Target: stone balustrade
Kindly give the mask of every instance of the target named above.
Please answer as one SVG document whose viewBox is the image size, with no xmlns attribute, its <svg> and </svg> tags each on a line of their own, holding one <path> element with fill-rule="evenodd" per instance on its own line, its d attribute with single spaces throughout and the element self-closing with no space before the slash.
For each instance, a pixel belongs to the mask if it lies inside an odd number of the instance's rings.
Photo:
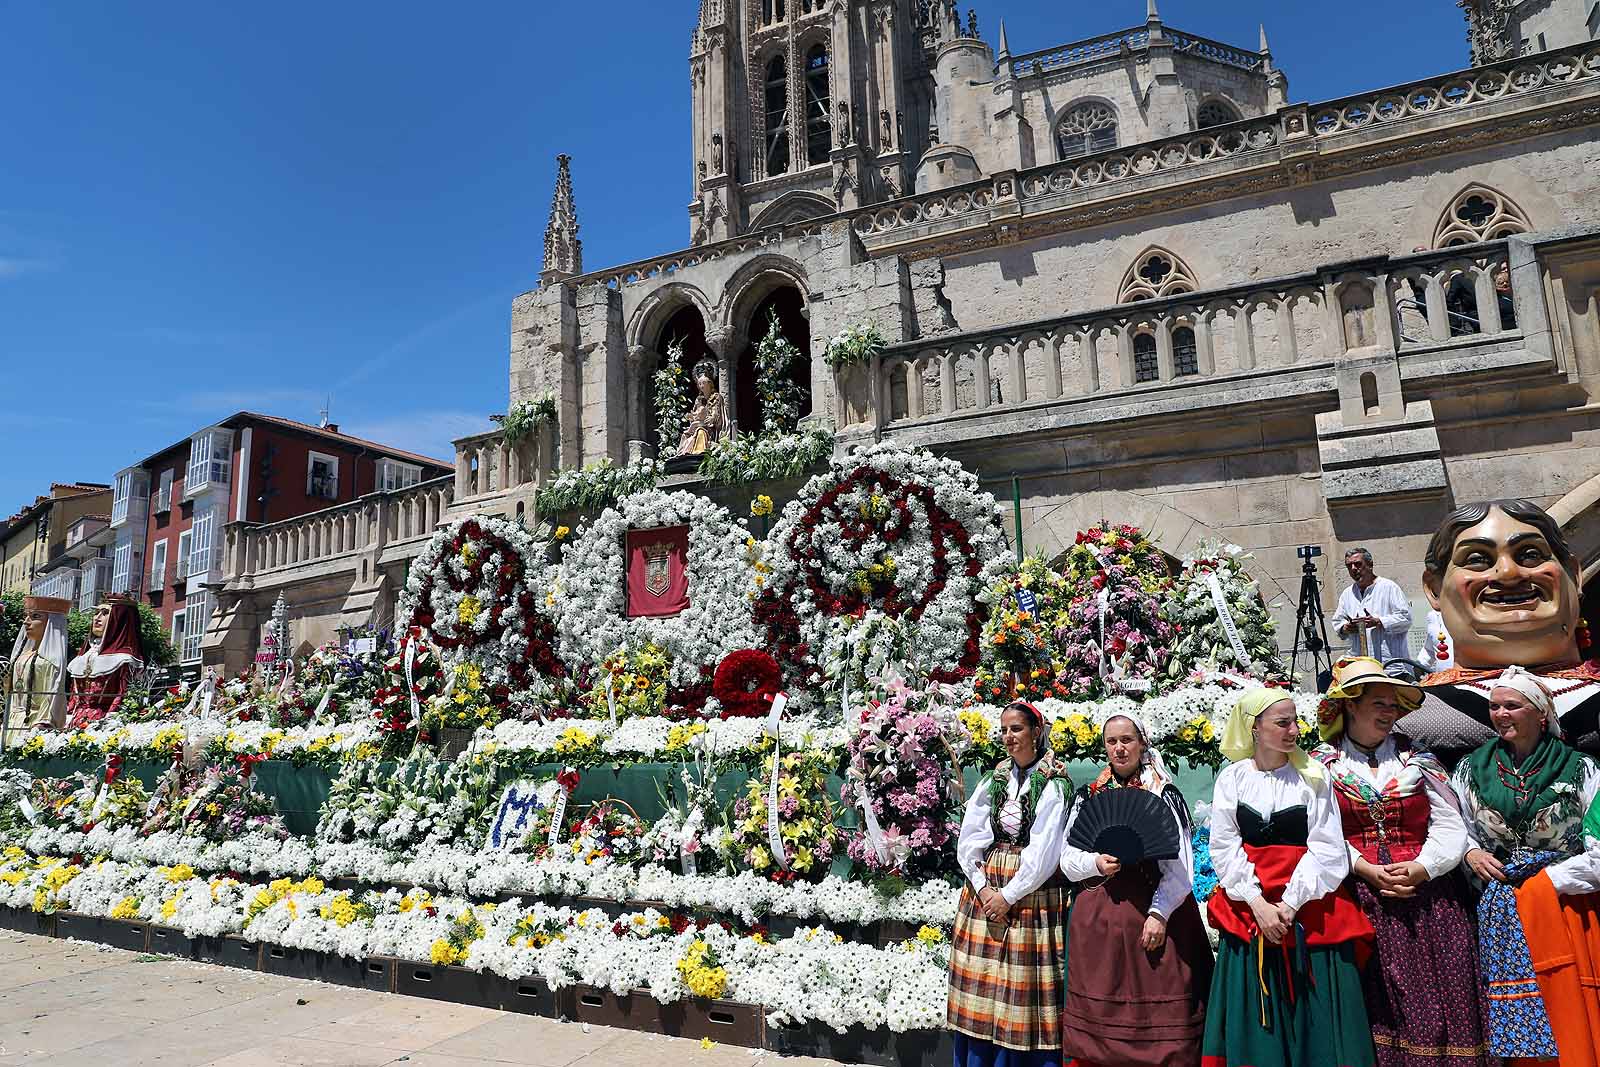
<svg viewBox="0 0 1600 1067">
<path fill-rule="evenodd" d="M 347 563 L 363 553 L 374 553 L 381 559 L 385 551 L 430 537 L 452 503 L 454 479 L 445 475 L 404 489 L 370 494 L 348 503 L 283 521 L 268 524 L 232 523 L 226 528 L 225 579 L 230 586 L 242 581 L 251 583 L 325 564 Z"/>
<path fill-rule="evenodd" d="M 506 440 L 503 432 L 499 429 L 455 440 L 456 456 L 454 480 L 454 499 L 458 504 L 488 497 L 499 497 L 511 490 L 526 486 L 542 486 L 549 476 L 554 450 L 552 427 L 542 424 L 525 438 L 513 444 Z"/>
<path fill-rule="evenodd" d="M 703 245 L 666 255 L 654 257 L 580 276 L 573 280 L 577 283 L 599 282 L 613 289 L 649 281 L 728 256 L 756 250 L 786 241 L 819 235 L 823 227 L 816 220 L 772 227 L 717 243 Z"/>
<path fill-rule="evenodd" d="M 846 373 L 866 376 L 866 389 L 844 390 L 865 398 L 841 415 L 845 427 L 860 421 L 885 429 L 914 427 L 1088 399 L 1127 399 L 1140 393 L 1178 390 L 1216 380 L 1270 377 L 1278 372 L 1330 367 L 1348 354 L 1420 356 L 1431 350 L 1510 339 L 1518 335 L 1506 242 L 1498 241 L 1391 259 L 1378 259 L 1245 286 L 1138 302 L 1059 318 L 890 346 L 871 367 Z"/>
<path fill-rule="evenodd" d="M 1264 56 L 1259 52 L 1253 52 L 1218 41 L 1190 33 L 1168 29 L 1167 34 L 1172 41 L 1177 52 L 1202 57 L 1220 63 L 1249 71 L 1261 70 L 1264 65 Z"/>
<path fill-rule="evenodd" d="M 1141 25 L 1134 28 L 1113 32 L 1058 48 L 1046 49 L 1013 57 L 1011 61 L 1012 72 L 1018 78 L 1103 59 L 1121 54 L 1125 51 L 1146 48 L 1149 40 L 1148 26 Z"/>
</svg>

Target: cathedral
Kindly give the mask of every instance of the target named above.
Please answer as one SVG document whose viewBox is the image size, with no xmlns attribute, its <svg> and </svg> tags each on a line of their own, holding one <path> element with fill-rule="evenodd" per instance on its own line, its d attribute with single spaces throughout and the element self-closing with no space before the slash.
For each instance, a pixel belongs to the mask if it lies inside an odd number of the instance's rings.
<svg viewBox="0 0 1600 1067">
<path fill-rule="evenodd" d="M 1503 496 L 1531 497 L 1559 516 L 1589 566 L 1600 555 L 1600 44 L 1600 14 L 1584 0 L 1462 0 L 1470 67 L 1335 100 L 1298 101 L 1267 40 L 1226 43 L 1168 24 L 1152 0 L 1135 26 L 1035 50 L 1009 40 L 1003 20 L 940 0 L 701 0 L 689 39 L 692 151 L 684 248 L 596 270 L 584 265 L 570 160 L 560 158 L 539 283 L 511 305 L 509 404 L 551 398 L 555 414 L 533 438 L 510 445 L 498 431 L 458 441 L 455 477 L 366 503 L 358 535 L 314 541 L 296 529 L 230 527 L 224 609 L 207 640 L 207 661 L 230 664 L 248 648 L 278 592 L 307 626 L 307 641 L 392 598 L 408 561 L 443 514 L 533 512 L 535 491 L 562 471 L 662 454 L 651 382 L 669 347 L 715 366 L 730 424 L 748 434 L 762 425 L 754 344 L 773 321 L 807 359 L 797 377 L 805 423 L 832 431 L 836 450 L 888 439 L 960 459 L 995 494 L 1022 549 L 1054 555 L 1100 518 L 1143 526 L 1175 557 L 1210 539 L 1242 545 L 1288 645 L 1302 573 L 1299 546 L 1321 546 L 1330 598 L 1342 549 L 1363 545 L 1424 611 L 1419 561 L 1437 518 L 1456 503 Z M 867 326 L 887 342 L 867 364 L 835 369 L 825 357 L 830 337 Z"/>
</svg>

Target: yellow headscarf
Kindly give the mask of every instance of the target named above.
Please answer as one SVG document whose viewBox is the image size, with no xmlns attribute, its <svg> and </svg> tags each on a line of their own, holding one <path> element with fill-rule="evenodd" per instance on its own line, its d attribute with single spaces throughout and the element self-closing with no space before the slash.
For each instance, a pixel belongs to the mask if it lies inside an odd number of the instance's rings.
<svg viewBox="0 0 1600 1067">
<path fill-rule="evenodd" d="M 1255 746 L 1252 728 L 1257 718 L 1269 707 L 1285 699 L 1292 700 L 1292 694 L 1286 690 L 1264 687 L 1248 691 L 1241 696 L 1235 704 L 1225 728 L 1220 746 L 1222 752 L 1230 761 L 1238 762 L 1254 757 Z M 1304 751 L 1297 748 L 1289 755 L 1289 763 L 1313 786 L 1319 785 L 1325 777 L 1321 764 L 1310 759 Z"/>
</svg>

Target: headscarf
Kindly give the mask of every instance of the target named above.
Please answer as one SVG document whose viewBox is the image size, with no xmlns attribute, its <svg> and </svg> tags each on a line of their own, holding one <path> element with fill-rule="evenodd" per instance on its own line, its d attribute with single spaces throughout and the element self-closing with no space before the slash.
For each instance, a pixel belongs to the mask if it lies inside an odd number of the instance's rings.
<svg viewBox="0 0 1600 1067">
<path fill-rule="evenodd" d="M 1101 737 L 1103 743 L 1106 729 L 1112 720 L 1125 719 L 1132 723 L 1143 746 L 1140 771 L 1137 776 L 1126 783 L 1119 781 L 1109 764 L 1079 793 L 1085 798 L 1107 789 L 1125 785 L 1146 790 L 1163 799 L 1176 812 L 1183 827 L 1188 828 L 1190 820 L 1188 807 L 1164 758 L 1152 742 L 1150 730 L 1141 717 L 1129 711 L 1118 711 L 1108 717 L 1101 727 Z"/>
<path fill-rule="evenodd" d="M 1345 728 L 1345 702 L 1359 698 L 1368 684 L 1389 685 L 1402 710 L 1408 713 L 1416 710 L 1421 706 L 1423 695 L 1420 688 L 1400 679 L 1389 678 L 1385 673 L 1381 661 L 1368 657 L 1341 657 L 1333 667 L 1334 680 L 1326 692 L 1318 710 L 1319 732 L 1322 740 L 1331 742 L 1343 735 Z"/>
<path fill-rule="evenodd" d="M 65 664 L 68 654 L 67 617 L 64 612 L 47 611 L 45 631 L 35 652 L 37 658 L 50 663 L 54 667 L 53 688 L 49 705 L 48 722 L 55 727 L 65 726 L 67 695 L 67 675 Z M 27 627 L 25 622 L 18 630 L 11 652 L 8 670 L 14 669 L 20 658 L 27 653 L 32 644 L 27 635 Z M 9 709 L 0 709 L 0 715 L 9 715 Z M 30 597 L 24 602 L 36 600 Z"/>
<path fill-rule="evenodd" d="M 74 678 L 99 677 L 108 674 L 125 665 L 140 669 L 143 665 L 139 613 L 132 603 L 124 600 L 113 600 L 109 602 L 111 611 L 104 631 L 98 643 L 91 639 L 80 654 L 67 667 Z"/>
<path fill-rule="evenodd" d="M 1252 728 L 1257 718 L 1269 707 L 1293 696 L 1287 690 L 1262 687 L 1245 692 L 1235 704 L 1225 728 L 1220 747 L 1223 754 L 1234 763 L 1254 757 L 1255 745 Z M 1289 762 L 1311 786 L 1317 787 L 1325 778 L 1322 766 L 1312 761 L 1304 751 L 1297 748 L 1289 753 Z"/>
<path fill-rule="evenodd" d="M 1490 688 L 1509 688 L 1524 696 L 1544 716 L 1546 733 L 1560 737 L 1561 731 L 1553 695 L 1545 684 L 1534 674 L 1517 665 L 1513 665 L 1504 669 L 1492 683 Z"/>
<path fill-rule="evenodd" d="M 1585 761 L 1582 755 L 1562 741 L 1552 693 L 1539 678 L 1517 665 L 1504 669 L 1492 686 L 1514 689 L 1545 716 L 1545 729 L 1529 755 L 1518 768 L 1511 765 L 1509 746 L 1499 736 L 1468 755 L 1468 768 L 1473 791 L 1481 804 L 1500 814 L 1516 836 L 1523 836 L 1531 819 L 1557 800 L 1556 786 L 1571 786 L 1575 792 L 1581 785 Z"/>
</svg>

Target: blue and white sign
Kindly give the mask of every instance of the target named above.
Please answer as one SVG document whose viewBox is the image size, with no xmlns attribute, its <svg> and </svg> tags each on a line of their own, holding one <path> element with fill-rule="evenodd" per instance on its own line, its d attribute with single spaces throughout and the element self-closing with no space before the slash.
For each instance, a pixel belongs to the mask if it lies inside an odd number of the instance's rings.
<svg viewBox="0 0 1600 1067">
<path fill-rule="evenodd" d="M 1037 599 L 1034 593 L 1028 589 L 1019 589 L 1016 594 L 1016 599 L 1019 610 L 1030 616 L 1035 616 L 1037 612 Z"/>
<path fill-rule="evenodd" d="M 502 795 L 487 840 L 488 850 L 500 850 L 513 847 L 526 835 L 536 814 L 548 805 L 553 794 L 558 787 L 554 781 L 539 782 L 520 780 L 508 785 Z"/>
</svg>

